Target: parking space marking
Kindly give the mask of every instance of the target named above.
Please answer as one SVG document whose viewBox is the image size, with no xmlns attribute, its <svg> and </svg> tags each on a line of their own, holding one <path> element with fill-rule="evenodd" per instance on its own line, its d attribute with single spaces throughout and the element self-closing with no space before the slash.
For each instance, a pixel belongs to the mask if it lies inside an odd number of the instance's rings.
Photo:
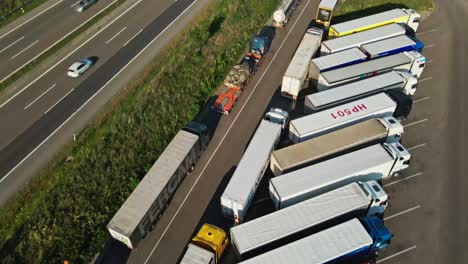
<svg viewBox="0 0 468 264">
<path fill-rule="evenodd" d="M 44 115 L 46 114 L 52 109 L 66 97 L 72 92 L 73 92 L 75 88 L 72 89 L 61 98 L 53 105 L 46 111 L 45 110 Z"/>
<path fill-rule="evenodd" d="M 390 216 L 384 218 L 384 221 L 386 221 L 398 216 L 405 214 L 420 208 L 422 206 L 418 205 L 403 211 Z"/>
<path fill-rule="evenodd" d="M 381 263 L 389 260 L 400 255 L 408 252 L 412 250 L 416 249 L 416 245 L 415 245 L 411 247 L 403 250 L 391 255 L 386 257 L 382 259 L 377 261 L 377 263 Z"/>
<path fill-rule="evenodd" d="M 427 60 L 426 63 L 430 63 L 434 60 Z"/>
<path fill-rule="evenodd" d="M 24 108 L 25 111 L 28 108 L 38 100 L 42 97 L 48 92 L 56 86 L 56 83 L 53 84 L 53 85 L 44 92 L 38 97 Z"/>
<path fill-rule="evenodd" d="M 77 5 L 82 1 L 80 0 L 75 3 L 71 5 L 70 4 L 70 8 L 72 8 Z"/>
<path fill-rule="evenodd" d="M 413 103 L 416 103 L 424 101 L 429 99 L 432 98 L 428 96 L 426 97 L 420 98 L 413 101 Z"/>
<path fill-rule="evenodd" d="M 423 35 L 431 33 L 438 31 L 438 28 L 436 28 L 434 29 L 418 33 L 415 35 L 418 36 Z"/>
<path fill-rule="evenodd" d="M 404 125 L 405 128 L 421 123 L 425 122 L 429 120 L 430 119 L 427 118 L 420 120 Z"/>
<path fill-rule="evenodd" d="M 132 37 L 126 42 L 123 44 L 123 48 L 124 47 L 138 35 L 144 30 L 142 29 L 140 30 Z"/>
<path fill-rule="evenodd" d="M 109 43 L 121 33 L 128 27 L 125 27 L 118 32 L 112 37 L 107 41 L 104 43 L 107 45 Z"/>
<path fill-rule="evenodd" d="M 430 80 L 434 78 L 431 76 L 426 78 L 421 79 L 418 81 L 419 83 L 429 80 Z"/>
<path fill-rule="evenodd" d="M 423 143 L 409 148 L 407 148 L 408 151 L 413 150 L 417 148 L 422 147 L 426 145 L 426 143 Z"/>
<path fill-rule="evenodd" d="M 426 50 L 427 48 L 431 48 L 435 47 L 435 44 L 431 44 L 424 47 Z"/>
<path fill-rule="evenodd" d="M 384 185 L 383 186 L 383 187 L 387 187 L 401 182 L 406 181 L 410 179 L 414 178 L 423 174 L 423 172 L 419 172 L 419 173 L 414 174 L 403 178 L 386 184 Z"/>
<path fill-rule="evenodd" d="M 14 59 L 15 58 L 24 52 L 28 49 L 30 48 L 38 42 L 40 40 L 37 40 L 31 44 L 24 49 L 19 52 L 10 58 L 10 60 Z"/>
<path fill-rule="evenodd" d="M 10 44 L 1 50 L 0 53 L 4 52 L 6 50 L 15 44 L 20 41 L 25 37 L 23 35 L 22 37 Z"/>
</svg>

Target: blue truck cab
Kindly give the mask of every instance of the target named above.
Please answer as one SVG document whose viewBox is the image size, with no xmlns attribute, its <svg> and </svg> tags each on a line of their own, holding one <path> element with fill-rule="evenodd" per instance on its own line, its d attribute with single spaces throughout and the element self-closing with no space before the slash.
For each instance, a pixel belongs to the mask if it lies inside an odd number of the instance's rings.
<svg viewBox="0 0 468 264">
<path fill-rule="evenodd" d="M 389 231 L 384 225 L 383 221 L 380 217 L 373 216 L 364 218 L 359 219 L 368 232 L 372 239 L 373 243 L 370 247 L 368 252 L 374 254 L 380 250 L 387 248 L 390 244 L 391 239 L 393 235 Z"/>
</svg>

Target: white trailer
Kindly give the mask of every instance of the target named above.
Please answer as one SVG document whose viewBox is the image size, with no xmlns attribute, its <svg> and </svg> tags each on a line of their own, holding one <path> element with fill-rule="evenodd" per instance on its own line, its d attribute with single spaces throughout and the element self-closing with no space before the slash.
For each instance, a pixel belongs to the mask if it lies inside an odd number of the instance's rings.
<svg viewBox="0 0 468 264">
<path fill-rule="evenodd" d="M 387 205 L 388 196 L 380 185 L 375 181 L 352 183 L 289 207 L 275 212 L 234 227 L 230 229 L 232 244 L 235 250 L 237 256 L 243 259 L 249 258 L 263 253 L 276 247 L 279 247 L 290 242 L 320 231 L 330 227 L 340 222 L 346 221 L 356 217 L 372 216 L 376 215 L 381 216 L 384 212 Z"/>
<path fill-rule="evenodd" d="M 325 56 L 320 57 L 312 59 L 309 68 L 309 78 L 315 81 L 317 81 L 320 73 L 351 65 L 367 60 L 367 55 L 358 48 L 353 48 Z"/>
<path fill-rule="evenodd" d="M 273 14 L 273 17 L 274 25 L 280 27 L 286 24 L 290 15 L 294 9 L 297 0 L 283 0 L 276 10 Z"/>
<path fill-rule="evenodd" d="M 394 9 L 391 10 L 364 17 L 340 23 L 330 26 L 329 32 L 328 36 L 331 38 L 340 37 L 374 28 L 393 23 L 405 24 L 415 32 L 416 32 L 420 22 L 421 18 L 420 14 L 411 9 Z"/>
<path fill-rule="evenodd" d="M 404 131 L 403 127 L 400 122 L 393 117 L 384 117 L 386 118 L 371 119 L 328 133 L 300 143 L 276 150 L 272 154 L 270 164 L 270 168 L 274 175 L 276 176 L 314 164 L 373 144 L 383 142 L 395 142 L 399 141 Z"/>
<path fill-rule="evenodd" d="M 413 51 L 396 54 L 384 57 L 337 69 L 321 73 L 319 76 L 317 86 L 317 90 L 320 91 L 355 81 L 386 72 L 395 70 L 406 71 L 419 78 L 421 75 L 425 66 L 426 58 L 418 52 Z"/>
<path fill-rule="evenodd" d="M 265 119 L 261 121 L 234 173 L 229 182 L 221 197 L 221 204 L 222 212 L 224 216 L 232 219 L 236 222 L 242 222 L 249 207 L 252 199 L 262 178 L 265 171 L 268 166 L 271 154 L 278 142 L 280 138 L 282 130 L 285 126 L 288 118 L 288 113 L 280 109 L 273 108 L 266 115 Z"/>
<path fill-rule="evenodd" d="M 311 113 L 323 110 L 373 95 L 379 93 L 395 89 L 400 90 L 404 93 L 410 96 L 414 95 L 416 91 L 418 82 L 416 77 L 407 72 L 399 71 L 392 71 L 365 79 L 322 91 L 306 96 L 304 106 L 304 112 Z"/>
<path fill-rule="evenodd" d="M 360 47 L 365 44 L 374 42 L 389 38 L 406 34 L 407 30 L 402 26 L 398 24 L 390 24 L 384 26 L 349 35 L 342 37 L 324 41 L 321 44 L 320 52 L 322 57 L 323 56 L 356 47 Z"/>
<path fill-rule="evenodd" d="M 180 263 L 181 264 L 215 264 L 215 259 L 216 261 L 215 255 L 214 253 L 201 247 L 194 244 L 189 243 L 188 246 L 187 250 L 182 259 Z"/>
<path fill-rule="evenodd" d="M 302 89 L 308 74 L 309 65 L 312 58 L 319 48 L 320 44 L 322 38 L 323 30 L 316 28 L 312 28 L 307 30 L 292 59 L 283 77 L 282 81 L 281 94 L 286 97 L 296 99 L 299 93 Z"/>
<path fill-rule="evenodd" d="M 289 138 L 292 142 L 296 143 L 304 141 L 339 129 L 368 119 L 391 116 L 398 117 L 406 117 L 409 113 L 411 109 L 412 101 L 408 96 L 399 91 L 395 91 L 394 97 L 390 97 L 388 94 L 382 93 L 322 111 L 292 120 L 289 127 Z"/>
<path fill-rule="evenodd" d="M 411 159 L 411 155 L 399 142 L 378 144 L 346 154 L 327 160 L 323 162 L 270 179 L 269 189 L 270 197 L 277 208 L 284 208 L 340 187 L 353 182 L 375 180 L 379 181 L 407 168 Z"/>
</svg>

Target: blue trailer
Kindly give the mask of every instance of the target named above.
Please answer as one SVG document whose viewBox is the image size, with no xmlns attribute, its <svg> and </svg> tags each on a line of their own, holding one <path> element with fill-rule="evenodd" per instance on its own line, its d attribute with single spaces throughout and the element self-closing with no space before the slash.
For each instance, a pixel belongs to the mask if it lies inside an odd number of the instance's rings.
<svg viewBox="0 0 468 264">
<path fill-rule="evenodd" d="M 361 46 L 360 49 L 371 59 L 395 54 L 407 51 L 414 51 L 421 52 L 424 47 L 424 43 L 414 38 L 404 35 L 398 36 L 367 44 Z"/>
<path fill-rule="evenodd" d="M 374 259 L 379 251 L 388 247 L 391 241 L 392 235 L 384 225 L 383 220 L 375 216 L 358 219 L 356 218 L 307 237 L 296 241 L 240 263 L 247 264 L 257 264 L 265 263 L 286 264 L 293 263 L 298 264 L 333 263 L 359 263 L 363 261 Z"/>
</svg>

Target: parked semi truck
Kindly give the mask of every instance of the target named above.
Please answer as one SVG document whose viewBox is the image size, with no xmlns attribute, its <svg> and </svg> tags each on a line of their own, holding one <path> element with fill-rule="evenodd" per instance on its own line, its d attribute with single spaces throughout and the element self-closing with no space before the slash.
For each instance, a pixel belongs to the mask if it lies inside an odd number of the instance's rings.
<svg viewBox="0 0 468 264">
<path fill-rule="evenodd" d="M 400 122 L 393 117 L 386 117 L 377 119 L 370 119 L 305 141 L 277 150 L 272 153 L 270 164 L 270 168 L 275 176 L 290 172 L 325 160 L 377 143 L 386 142 L 395 142 L 399 141 L 404 131 L 403 127 Z"/>
<path fill-rule="evenodd" d="M 417 78 L 412 75 L 408 72 L 398 71 L 392 71 L 372 77 L 333 88 L 305 96 L 304 108 L 304 112 L 315 112 L 323 110 L 373 95 L 392 90 L 399 90 L 408 95 L 409 96 L 413 96 L 416 91 L 418 82 Z"/>
<path fill-rule="evenodd" d="M 191 241 L 188 245 L 187 249 L 180 263 L 181 264 L 213 264 L 218 263 L 229 241 L 225 231 L 213 225 L 208 224 L 204 224 L 196 235 Z"/>
<path fill-rule="evenodd" d="M 263 264 L 267 263 L 284 264 L 310 264 L 333 263 L 362 263 L 366 261 L 374 259 L 378 252 L 388 247 L 391 241 L 392 235 L 384 225 L 383 220 L 377 217 L 360 218 L 356 218 L 307 237 L 291 243 L 248 260 L 240 263 L 245 264 Z"/>
<path fill-rule="evenodd" d="M 351 219 L 357 217 L 372 216 L 377 215 L 382 216 L 387 205 L 388 196 L 380 185 L 375 181 L 352 183 L 310 199 L 250 221 L 234 227 L 230 229 L 232 244 L 238 257 L 245 259 L 261 254 L 273 249 L 318 232 L 337 224 Z"/>
<path fill-rule="evenodd" d="M 325 90 L 334 87 L 379 74 L 395 70 L 406 71 L 419 78 L 424 70 L 426 59 L 420 52 L 410 51 L 384 57 L 337 69 L 321 73 L 318 78 L 317 89 L 319 91 Z"/>
<path fill-rule="evenodd" d="M 286 125 L 288 120 L 288 113 L 278 108 L 272 108 L 266 115 L 264 120 L 261 121 L 244 154 L 221 197 L 221 202 L 222 212 L 225 217 L 232 218 L 237 223 L 242 222 L 249 207 L 252 199 L 267 167 L 270 160 L 271 153 L 279 141 L 282 131 Z"/>
<path fill-rule="evenodd" d="M 411 109 L 412 103 L 412 99 L 400 91 L 390 91 L 391 96 L 385 93 L 382 93 L 341 105 L 309 115 L 292 120 L 289 127 L 289 139 L 295 143 L 301 142 L 350 125 L 373 118 L 377 118 L 391 116 L 398 118 L 407 116 Z"/>
<path fill-rule="evenodd" d="M 120 241 L 132 249 L 136 248 L 138 244 L 150 229 L 156 224 L 160 216 L 169 203 L 175 191 L 184 178 L 191 170 L 198 160 L 210 139 L 209 129 L 203 124 L 194 122 L 190 122 L 180 131 L 175 136 L 135 189 L 116 213 L 108 224 L 107 227 L 112 237 Z"/>
<path fill-rule="evenodd" d="M 374 42 L 393 37 L 408 34 L 407 29 L 401 25 L 397 24 L 390 24 L 384 26 L 341 37 L 329 40 L 324 41 L 321 43 L 321 47 L 320 52 L 322 56 L 341 51 L 355 47 L 359 47 L 365 44 Z"/>
<path fill-rule="evenodd" d="M 380 181 L 405 169 L 409 166 L 411 155 L 401 144 L 397 142 L 391 143 L 383 143 L 374 145 L 343 155 L 270 179 L 269 186 L 270 196 L 276 208 L 284 208 L 313 197 L 343 186 L 353 182 L 375 180 Z"/>
<path fill-rule="evenodd" d="M 328 37 L 333 38 L 340 37 L 359 32 L 374 28 L 393 23 L 405 24 L 415 32 L 417 31 L 421 18 L 420 14 L 415 11 L 411 9 L 395 9 L 383 12 L 360 18 L 336 24 L 330 26 Z"/>
<path fill-rule="evenodd" d="M 282 27 L 287 23 L 290 16 L 296 7 L 299 1 L 295 0 L 283 0 L 276 10 L 273 14 L 273 18 L 274 24 L 277 27 Z"/>
<path fill-rule="evenodd" d="M 323 25 L 327 28 L 330 26 L 330 23 L 333 17 L 333 15 L 335 8 L 338 3 L 338 0 L 321 0 L 317 11 L 316 22 Z"/>
<path fill-rule="evenodd" d="M 310 28 L 306 32 L 293 57 L 283 77 L 282 81 L 281 94 L 286 97 L 296 99 L 299 93 L 303 87 L 308 74 L 308 70 L 310 62 L 312 58 L 319 48 L 322 37 L 323 31 L 322 29 L 314 28 Z"/>
<path fill-rule="evenodd" d="M 420 41 L 414 38 L 404 35 L 398 36 L 371 43 L 366 44 L 361 46 L 360 49 L 367 54 L 368 57 L 372 59 L 386 56 L 396 54 L 401 52 L 410 51 L 414 51 L 421 52 L 425 45 Z"/>
</svg>

